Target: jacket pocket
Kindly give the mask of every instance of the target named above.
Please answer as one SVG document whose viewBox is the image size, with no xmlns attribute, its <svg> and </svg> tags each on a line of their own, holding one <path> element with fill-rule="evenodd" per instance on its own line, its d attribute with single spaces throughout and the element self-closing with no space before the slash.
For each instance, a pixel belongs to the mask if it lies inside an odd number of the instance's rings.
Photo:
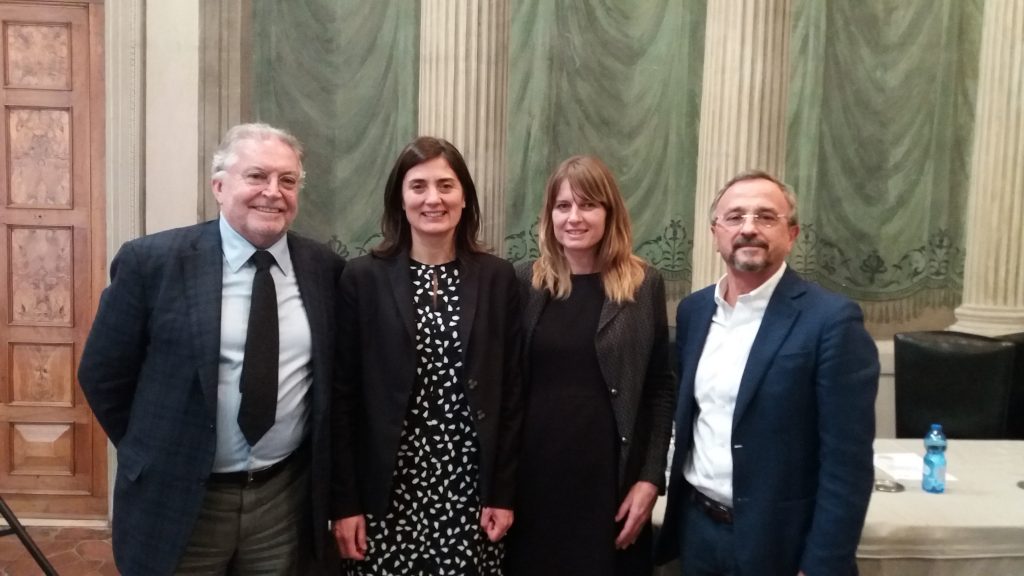
<svg viewBox="0 0 1024 576">
<path fill-rule="evenodd" d="M 135 483 L 142 474 L 148 464 L 148 459 L 127 446 L 121 446 L 117 451 L 117 458 L 118 474 Z"/>
</svg>

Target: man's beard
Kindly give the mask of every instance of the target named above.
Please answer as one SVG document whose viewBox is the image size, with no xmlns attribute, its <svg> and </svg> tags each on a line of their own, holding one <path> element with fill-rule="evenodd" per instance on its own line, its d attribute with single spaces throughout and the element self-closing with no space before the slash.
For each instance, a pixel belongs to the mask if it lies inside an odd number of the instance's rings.
<svg viewBox="0 0 1024 576">
<path fill-rule="evenodd" d="M 768 245 L 761 241 L 752 239 L 748 241 L 738 241 L 733 246 L 733 250 L 729 258 L 729 262 L 732 267 L 740 271 L 747 272 L 761 272 L 769 266 L 768 255 Z M 763 255 L 743 259 L 742 261 L 738 255 L 739 250 L 746 247 L 754 247 L 763 249 L 765 251 Z"/>
</svg>

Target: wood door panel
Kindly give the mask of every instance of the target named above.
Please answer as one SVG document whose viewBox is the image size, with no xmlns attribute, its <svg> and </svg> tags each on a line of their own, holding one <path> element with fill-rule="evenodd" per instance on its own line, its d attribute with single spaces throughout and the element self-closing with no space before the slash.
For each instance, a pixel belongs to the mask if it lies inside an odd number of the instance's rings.
<svg viewBox="0 0 1024 576">
<path fill-rule="evenodd" d="M 57 423 L 13 423 L 9 429 L 11 441 L 11 455 L 10 470 L 12 475 L 23 475 L 72 476 L 74 472 L 74 423 L 69 422 Z"/>
<path fill-rule="evenodd" d="M 74 389 L 75 385 L 74 364 L 74 343 L 24 343 L 12 342 L 9 347 L 10 391 L 8 403 L 13 406 L 52 406 L 70 408 L 74 406 Z"/>
<path fill-rule="evenodd" d="M 8 107 L 6 111 L 8 147 L 8 205 L 12 207 L 48 209 L 73 209 L 71 190 L 71 161 L 72 157 L 71 134 L 71 111 L 66 109 L 40 108 L 20 108 Z"/>
<path fill-rule="evenodd" d="M 74 300 L 73 256 L 75 252 L 72 229 L 65 227 L 20 227 L 10 226 L 8 242 L 10 249 L 8 259 L 10 269 L 8 287 L 10 292 L 8 320 L 9 324 L 40 326 L 73 326 Z"/>
<path fill-rule="evenodd" d="M 103 143 L 102 100 L 102 5 L 94 2 L 0 2 L 0 64 L 3 68 L 0 90 L 0 492 L 19 515 L 33 517 L 105 518 L 107 512 L 106 441 L 76 381 L 75 371 L 103 282 L 95 265 L 105 262 L 103 221 L 102 156 Z"/>
<path fill-rule="evenodd" d="M 3 37 L 5 49 L 4 73 L 5 87 L 13 88 L 71 90 L 71 32 L 69 23 L 21 22 L 6 22 L 3 28 Z"/>
</svg>

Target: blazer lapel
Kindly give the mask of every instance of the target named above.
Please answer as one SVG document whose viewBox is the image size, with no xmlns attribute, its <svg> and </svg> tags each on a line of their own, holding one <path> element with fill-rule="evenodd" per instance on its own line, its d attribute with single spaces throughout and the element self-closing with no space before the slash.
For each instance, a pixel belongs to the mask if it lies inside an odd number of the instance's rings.
<svg viewBox="0 0 1024 576">
<path fill-rule="evenodd" d="M 799 314 L 800 310 L 791 300 L 804 292 L 799 279 L 789 268 L 784 274 L 770 300 L 760 327 L 753 343 L 743 375 L 737 397 L 733 421 L 733 431 L 742 417 L 763 380 L 765 374 Z"/>
<path fill-rule="evenodd" d="M 331 351 L 319 351 L 323 338 L 328 332 L 326 323 L 333 320 L 326 317 L 324 309 L 323 296 L 321 289 L 321 269 L 312 262 L 310 252 L 304 249 L 302 244 L 293 240 L 293 236 L 289 234 L 288 238 L 289 252 L 303 306 L 307 316 L 311 334 L 312 346 L 312 358 L 316 359 L 322 357 L 322 352 L 331 355 Z"/>
<path fill-rule="evenodd" d="M 683 390 L 687 392 L 692 396 L 697 368 L 711 324 L 717 306 L 712 295 L 710 295 L 697 311 L 696 317 L 689 319 L 688 324 L 689 329 L 686 338 L 686 344 L 683 357 L 678 360 L 682 363 L 681 379 Z"/>
<path fill-rule="evenodd" d="M 216 418 L 216 409 L 220 345 L 223 253 L 217 220 L 203 226 L 192 247 L 192 251 L 183 256 L 183 271 L 188 311 L 192 328 L 195 355 L 198 360 L 198 374 L 206 405 L 211 418 Z"/>
<path fill-rule="evenodd" d="M 415 316 L 412 289 L 409 270 L 410 262 L 408 252 L 402 251 L 388 262 L 389 267 L 388 274 L 392 292 L 396 306 L 399 311 L 411 342 L 415 343 Z"/>
<path fill-rule="evenodd" d="M 608 300 L 606 296 L 602 309 L 597 328 L 597 334 L 600 334 L 605 327 L 621 312 L 624 307 L 623 304 Z"/>
<path fill-rule="evenodd" d="M 710 329 L 711 322 L 717 307 L 711 292 L 686 320 L 684 342 L 676 369 L 680 369 L 678 397 L 675 414 L 676 429 L 685 431 L 676 433 L 689 439 L 692 434 L 692 424 L 698 408 L 694 395 L 696 370 Z M 682 450 L 682 446 L 677 444 L 677 450 Z M 673 460 L 673 469 L 678 465 Z"/>
<path fill-rule="evenodd" d="M 460 309 L 459 334 L 462 345 L 462 352 L 464 360 L 469 348 L 469 344 L 477 306 L 479 289 L 479 270 L 477 261 L 472 254 L 460 252 L 459 256 L 461 280 L 459 293 L 460 299 Z"/>
<path fill-rule="evenodd" d="M 617 367 L 613 362 L 613 355 L 608 353 L 608 348 L 616 345 L 615 339 L 606 329 L 614 318 L 624 309 L 624 305 L 610 300 L 605 297 L 594 338 L 595 350 L 596 348 L 599 368 L 606 382 L 611 383 L 616 382 Z"/>
<path fill-rule="evenodd" d="M 546 305 L 550 298 L 550 293 L 545 289 L 536 289 L 531 286 L 528 290 L 528 295 L 526 304 L 523 311 L 524 341 L 524 356 L 528 358 L 532 339 L 532 334 Z"/>
</svg>

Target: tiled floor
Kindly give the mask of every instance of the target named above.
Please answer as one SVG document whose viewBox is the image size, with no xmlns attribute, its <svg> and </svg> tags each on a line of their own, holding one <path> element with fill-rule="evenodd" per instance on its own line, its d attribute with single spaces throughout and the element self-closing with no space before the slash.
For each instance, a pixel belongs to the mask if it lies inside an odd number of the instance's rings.
<svg viewBox="0 0 1024 576">
<path fill-rule="evenodd" d="M 109 530 L 77 527 L 29 527 L 29 533 L 60 576 L 120 576 L 113 563 Z M 0 538 L 0 576 L 35 576 L 43 574 L 15 534 Z"/>
</svg>

